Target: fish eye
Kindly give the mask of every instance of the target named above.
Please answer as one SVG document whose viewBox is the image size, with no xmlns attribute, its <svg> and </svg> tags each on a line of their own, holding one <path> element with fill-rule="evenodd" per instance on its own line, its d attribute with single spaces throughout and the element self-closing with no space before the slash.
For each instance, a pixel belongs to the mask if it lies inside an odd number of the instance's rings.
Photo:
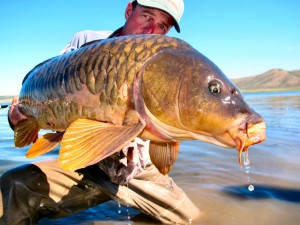
<svg viewBox="0 0 300 225">
<path fill-rule="evenodd" d="M 215 83 L 211 84 L 210 83 L 209 88 L 211 93 L 216 94 L 220 94 L 221 92 L 221 88 L 219 84 Z"/>
</svg>

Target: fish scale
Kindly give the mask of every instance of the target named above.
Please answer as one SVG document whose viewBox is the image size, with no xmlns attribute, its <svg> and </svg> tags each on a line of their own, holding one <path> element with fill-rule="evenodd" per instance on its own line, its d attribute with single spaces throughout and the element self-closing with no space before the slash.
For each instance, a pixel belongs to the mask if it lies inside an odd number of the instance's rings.
<svg viewBox="0 0 300 225">
<path fill-rule="evenodd" d="M 12 114 L 17 121 L 15 127 L 15 146 L 20 147 L 34 143 L 32 147 L 28 150 L 27 157 L 35 157 L 51 150 L 61 143 L 59 161 L 65 169 L 74 170 L 94 164 L 119 151 L 137 137 L 147 140 L 151 140 L 149 149 L 151 160 L 161 173 L 165 174 L 169 172 L 177 157 L 180 142 L 186 140 L 201 140 L 224 147 L 236 148 L 240 155 L 242 151 L 248 151 L 249 146 L 265 141 L 265 124 L 263 118 L 247 105 L 238 89 L 222 72 L 216 65 L 187 43 L 179 39 L 160 35 L 133 35 L 114 38 L 87 44 L 83 47 L 70 53 L 52 58 L 38 65 L 26 75 L 19 97 L 19 102 L 13 104 Z M 37 139 L 39 129 L 49 129 L 59 132 L 45 135 Z"/>
<path fill-rule="evenodd" d="M 47 118 L 51 118 L 52 123 L 59 127 L 59 130 L 65 129 L 67 125 L 77 118 L 84 117 L 95 119 L 95 105 L 91 106 L 82 104 L 82 105 L 72 103 L 69 97 L 79 92 L 86 86 L 91 95 L 99 96 L 98 110 L 103 111 L 110 111 L 101 118 L 97 118 L 105 121 L 110 119 L 107 114 L 111 115 L 115 108 L 125 108 L 132 103 L 123 99 L 119 92 L 124 83 L 128 83 L 128 94 L 132 96 L 132 86 L 135 75 L 139 67 L 148 59 L 161 49 L 168 47 L 179 47 L 178 40 L 162 36 L 142 36 L 138 38 L 130 37 L 125 39 L 117 39 L 113 41 L 104 41 L 86 46 L 76 52 L 56 57 L 38 65 L 28 75 L 21 91 L 19 100 L 22 107 L 23 112 L 27 115 L 36 117 L 40 126 L 48 126 Z M 47 114 L 43 113 L 43 119 L 39 121 L 39 115 L 47 107 L 53 110 L 51 114 L 49 110 L 46 110 Z M 183 42 L 182 42 L 182 47 L 191 47 Z M 72 112 L 78 115 L 70 115 L 70 108 L 73 108 Z M 37 110 L 31 110 L 39 105 Z M 60 119 L 65 117 L 65 122 Z M 53 126 L 46 128 L 53 129 Z M 32 88 L 32 84 L 36 85 Z M 43 107 L 39 107 L 42 103 Z"/>
</svg>

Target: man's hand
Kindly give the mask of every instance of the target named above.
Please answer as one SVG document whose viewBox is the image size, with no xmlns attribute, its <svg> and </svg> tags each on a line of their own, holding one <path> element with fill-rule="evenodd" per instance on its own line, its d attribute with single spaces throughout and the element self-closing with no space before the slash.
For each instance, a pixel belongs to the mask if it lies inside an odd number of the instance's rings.
<svg viewBox="0 0 300 225">
<path fill-rule="evenodd" d="M 20 96 L 15 96 L 13 99 L 13 100 L 8 113 L 8 118 L 9 124 L 12 130 L 14 130 L 14 128 L 19 122 L 27 119 L 27 117 L 22 114 L 19 109 L 18 101 L 18 97 Z"/>
</svg>

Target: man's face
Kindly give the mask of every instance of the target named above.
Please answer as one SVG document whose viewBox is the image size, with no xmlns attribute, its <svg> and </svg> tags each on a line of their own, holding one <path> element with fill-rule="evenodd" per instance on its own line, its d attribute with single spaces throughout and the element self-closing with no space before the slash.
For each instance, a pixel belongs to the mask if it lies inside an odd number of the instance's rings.
<svg viewBox="0 0 300 225">
<path fill-rule="evenodd" d="M 152 8 L 145 7 L 137 5 L 133 11 L 132 5 L 128 3 L 125 14 L 126 22 L 122 30 L 122 35 L 141 34 L 166 34 L 170 30 L 174 23 L 174 19 L 168 14 L 160 10 Z"/>
</svg>

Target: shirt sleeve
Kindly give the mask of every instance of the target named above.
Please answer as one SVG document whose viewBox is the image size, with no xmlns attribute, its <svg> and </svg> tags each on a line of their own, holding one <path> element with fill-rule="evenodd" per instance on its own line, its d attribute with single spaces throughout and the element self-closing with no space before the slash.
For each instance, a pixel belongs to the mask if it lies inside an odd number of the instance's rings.
<svg viewBox="0 0 300 225">
<path fill-rule="evenodd" d="M 79 48 L 84 44 L 88 42 L 95 41 L 93 40 L 105 39 L 113 32 L 111 31 L 99 31 L 85 30 L 76 33 L 68 44 L 64 47 L 60 53 L 60 54 L 64 54 L 72 51 Z"/>
</svg>

